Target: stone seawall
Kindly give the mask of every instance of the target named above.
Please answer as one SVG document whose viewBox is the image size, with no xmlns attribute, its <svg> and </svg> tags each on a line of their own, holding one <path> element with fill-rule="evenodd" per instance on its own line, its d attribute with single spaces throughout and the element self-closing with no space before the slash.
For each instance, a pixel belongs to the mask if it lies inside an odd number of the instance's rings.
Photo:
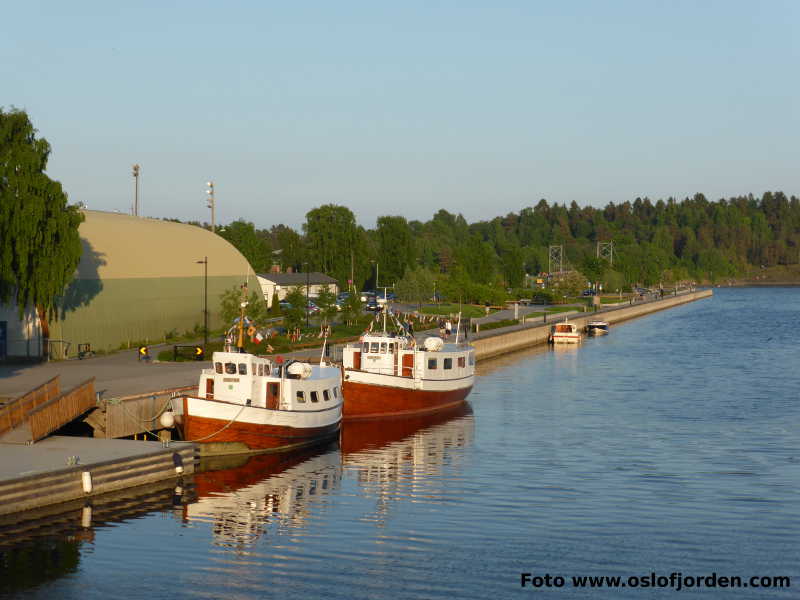
<svg viewBox="0 0 800 600">
<path fill-rule="evenodd" d="M 625 305 L 615 308 L 610 308 L 597 313 L 585 313 L 571 317 L 569 321 L 576 324 L 582 332 L 589 321 L 601 319 L 613 324 L 683 304 L 712 296 L 712 289 L 691 292 L 656 300 Z M 505 332 L 500 331 L 495 335 L 480 338 L 472 341 L 476 351 L 476 358 L 480 360 L 541 344 L 547 343 L 550 327 L 554 321 L 546 324 L 520 328 Z"/>
</svg>

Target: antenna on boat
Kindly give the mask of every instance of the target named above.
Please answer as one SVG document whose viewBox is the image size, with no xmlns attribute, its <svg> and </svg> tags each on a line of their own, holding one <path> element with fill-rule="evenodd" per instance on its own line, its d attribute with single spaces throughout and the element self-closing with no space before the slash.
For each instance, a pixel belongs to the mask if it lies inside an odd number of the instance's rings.
<svg viewBox="0 0 800 600">
<path fill-rule="evenodd" d="M 238 327 L 237 347 L 240 353 L 243 352 L 244 344 L 244 329 L 245 309 L 247 306 L 247 281 L 241 286 L 242 294 L 242 298 L 240 304 L 240 317 Z"/>
<path fill-rule="evenodd" d="M 455 343 L 458 344 L 459 342 L 460 327 L 461 317 L 461 311 L 459 311 L 458 316 L 458 320 L 456 330 L 456 336 Z"/>
</svg>

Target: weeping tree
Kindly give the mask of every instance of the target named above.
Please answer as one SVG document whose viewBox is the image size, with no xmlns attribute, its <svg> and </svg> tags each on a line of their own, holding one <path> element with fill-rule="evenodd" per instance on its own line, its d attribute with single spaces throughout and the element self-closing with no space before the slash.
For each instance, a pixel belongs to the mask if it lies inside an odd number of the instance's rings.
<svg viewBox="0 0 800 600">
<path fill-rule="evenodd" d="M 82 249 L 78 229 L 83 217 L 78 208 L 67 204 L 67 196 L 60 183 L 49 178 L 45 172 L 51 148 L 45 139 L 36 137 L 36 132 L 26 112 L 12 109 L 6 113 L 0 108 L 0 302 L 17 304 L 21 319 L 27 308 L 34 308 L 39 315 L 46 350 L 49 336 L 49 320 L 57 317 L 57 300 L 73 277 L 81 257 Z"/>
</svg>

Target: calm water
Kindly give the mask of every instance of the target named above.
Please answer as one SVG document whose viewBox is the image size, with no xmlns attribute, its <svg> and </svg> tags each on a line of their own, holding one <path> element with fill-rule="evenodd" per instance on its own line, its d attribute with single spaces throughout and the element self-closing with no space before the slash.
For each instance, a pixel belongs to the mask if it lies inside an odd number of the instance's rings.
<svg viewBox="0 0 800 600">
<path fill-rule="evenodd" d="M 346 429 L 341 444 L 303 457 L 264 457 L 241 464 L 208 465 L 209 471 L 185 482 L 178 497 L 171 487 L 142 492 L 139 497 L 93 508 L 93 527 L 79 527 L 87 512 L 78 507 L 58 519 L 3 525 L 6 535 L 0 538 L 0 593 L 19 598 L 350 598 L 481 598 L 541 595 L 556 598 L 674 598 L 673 589 L 580 590 L 571 586 L 572 575 L 686 575 L 791 576 L 793 588 L 781 590 L 680 590 L 688 596 L 800 598 L 800 288 L 784 289 L 717 289 L 715 297 L 616 326 L 607 338 L 589 339 L 578 349 L 531 351 L 480 364 L 480 376 L 465 410 L 433 420 Z M 520 572 L 565 577 L 565 587 L 539 591 L 520 588 Z"/>
</svg>

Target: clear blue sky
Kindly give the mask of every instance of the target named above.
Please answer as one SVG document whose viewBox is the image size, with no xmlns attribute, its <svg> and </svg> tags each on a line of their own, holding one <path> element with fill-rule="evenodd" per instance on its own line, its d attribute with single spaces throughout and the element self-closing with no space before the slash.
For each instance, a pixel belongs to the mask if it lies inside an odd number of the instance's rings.
<svg viewBox="0 0 800 600">
<path fill-rule="evenodd" d="M 535 2 L 531 1 L 282 2 L 77 2 L 15 2 L 3 6 L 0 42 L 0 106 L 25 109 L 53 149 L 48 174 L 63 183 L 72 200 L 100 210 L 130 210 L 133 194 L 132 163 L 142 164 L 142 215 L 211 220 L 205 202 L 205 180 L 216 181 L 219 223 L 242 217 L 263 228 L 280 223 L 300 227 L 307 211 L 326 202 L 349 206 L 363 226 L 374 227 L 376 217 L 390 213 L 427 221 L 440 207 L 463 215 L 471 222 L 517 211 L 542 199 L 600 206 L 641 196 L 682 198 L 700 191 L 712 199 L 773 189 L 800 195 L 800 1 Z"/>
</svg>

